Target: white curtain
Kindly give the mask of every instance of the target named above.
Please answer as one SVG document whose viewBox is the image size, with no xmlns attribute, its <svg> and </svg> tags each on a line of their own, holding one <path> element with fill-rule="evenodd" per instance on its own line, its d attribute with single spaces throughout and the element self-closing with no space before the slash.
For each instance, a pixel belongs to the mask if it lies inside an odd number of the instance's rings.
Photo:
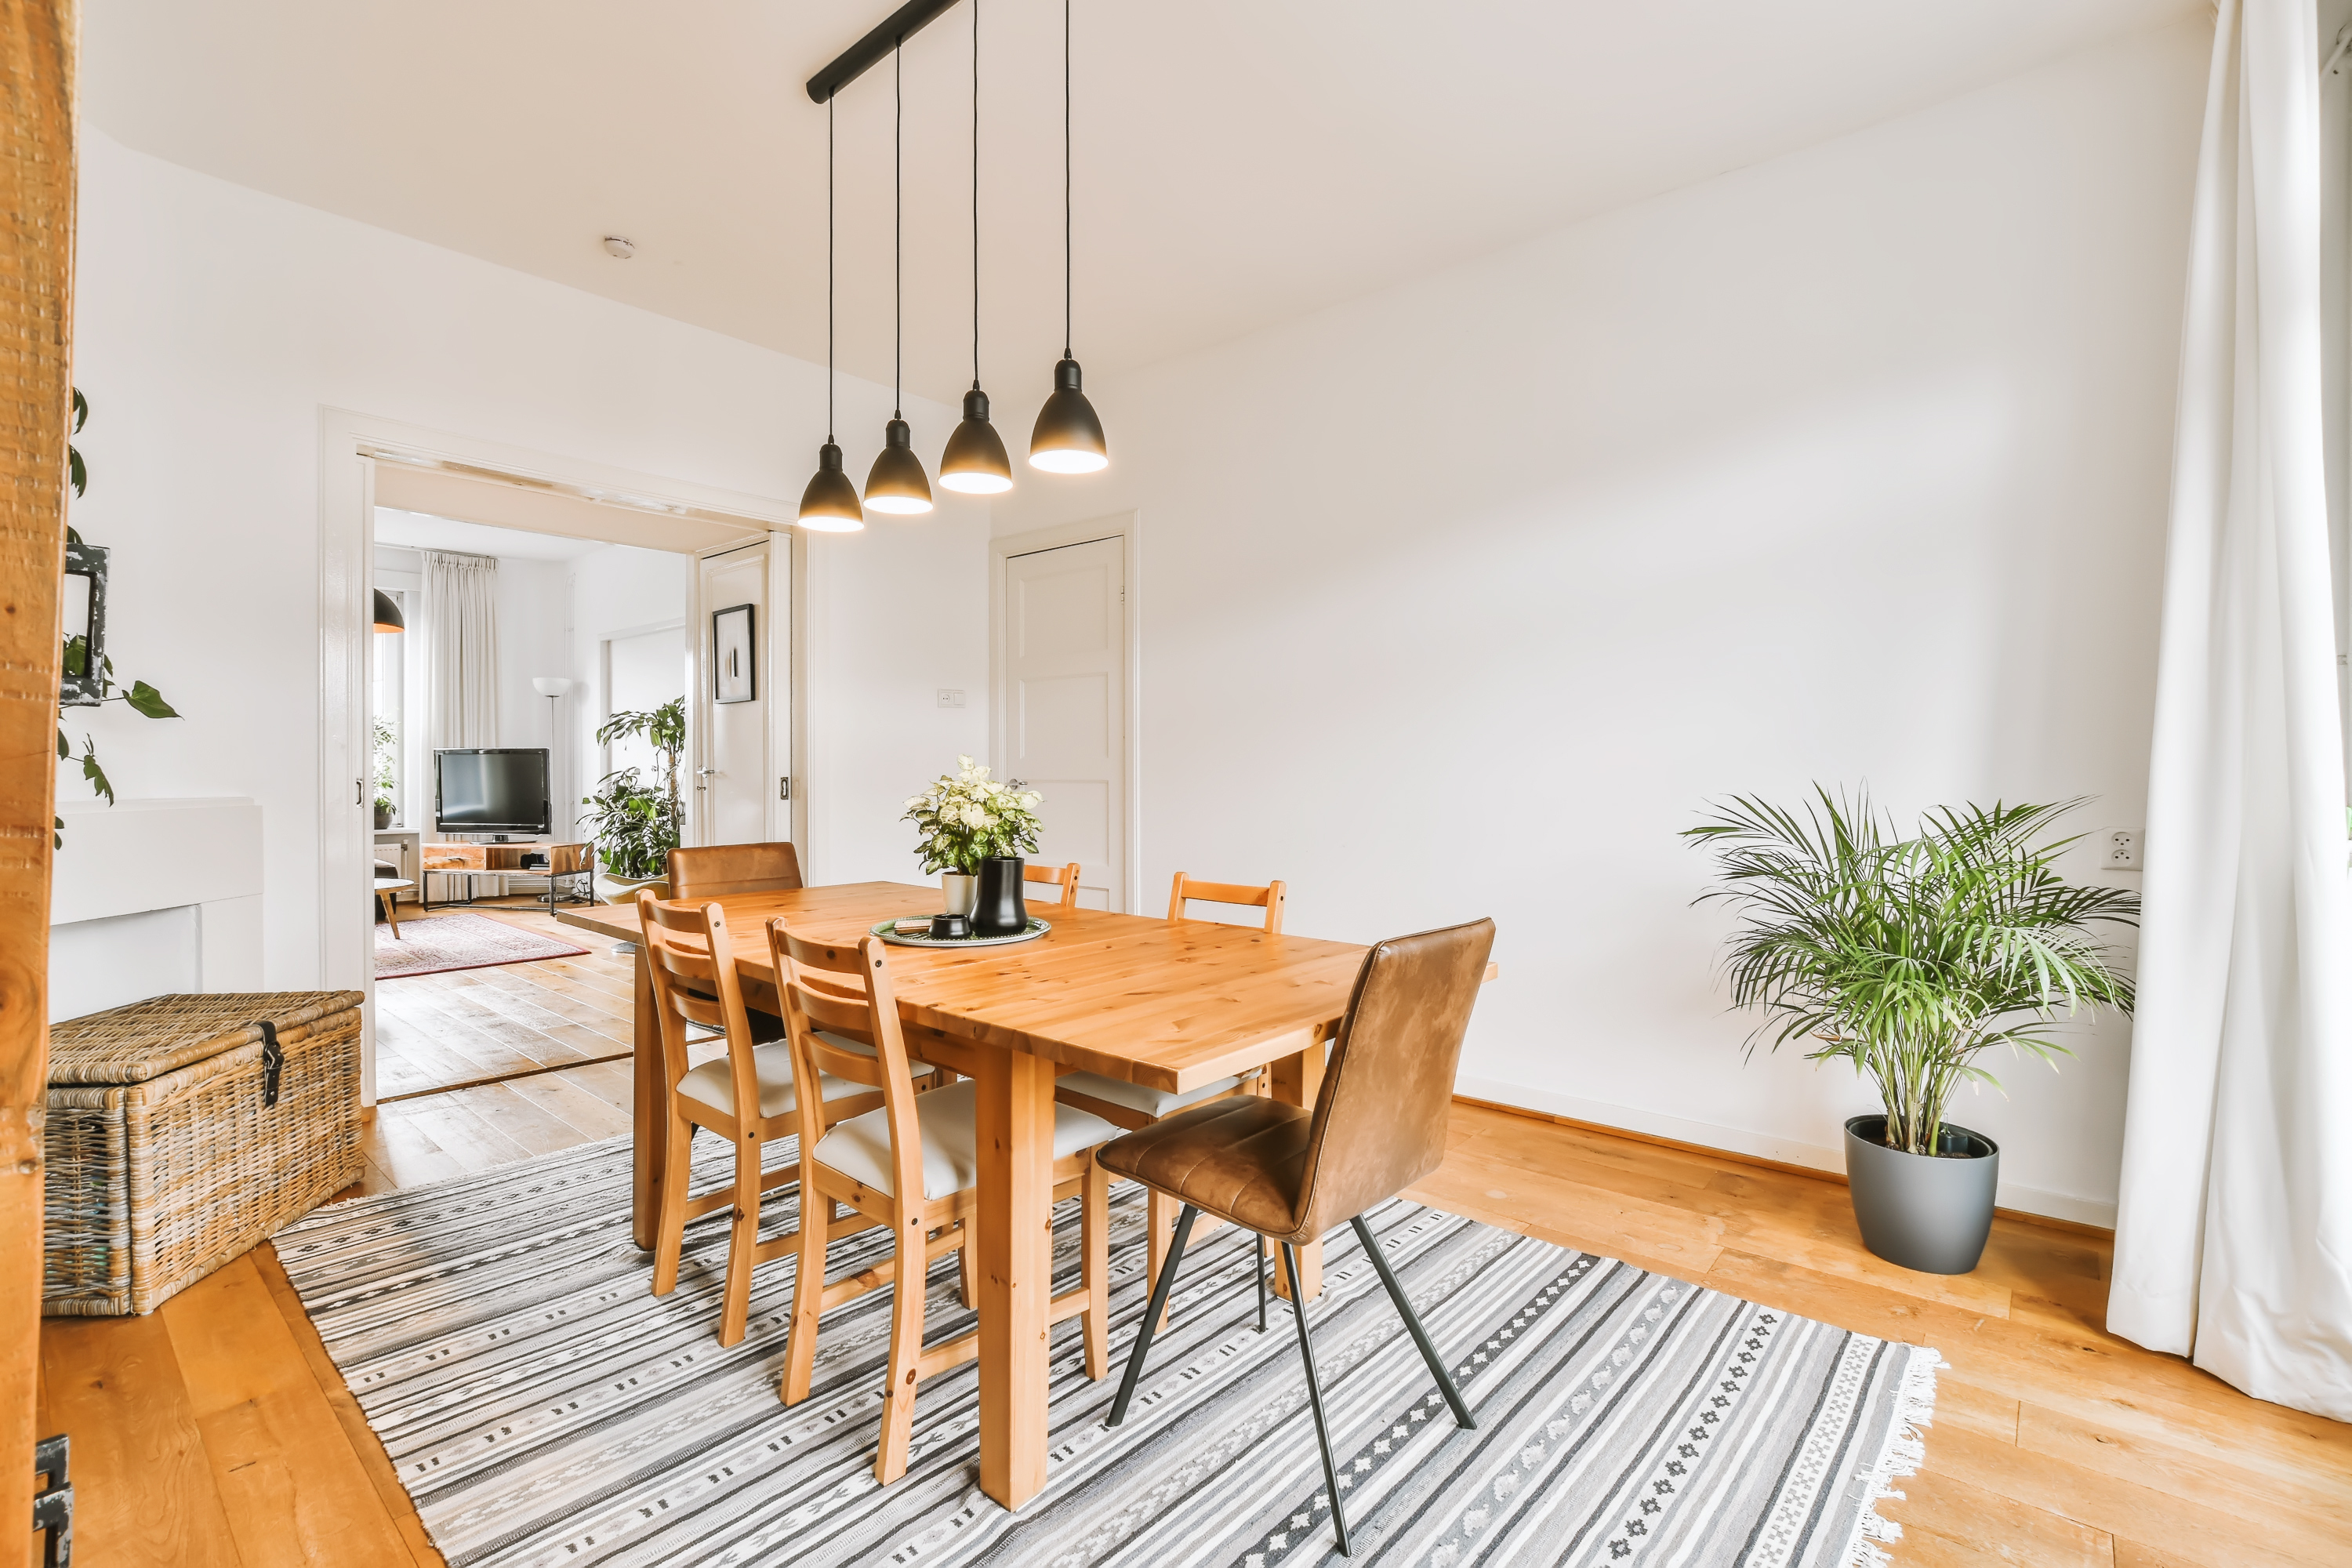
<svg viewBox="0 0 2352 1568">
<path fill-rule="evenodd" d="M 2183 1354 L 2250 1394 L 2352 1421 L 2352 921 L 2347 921 L 2346 786 L 2337 699 L 2325 469 L 2321 361 L 2319 68 L 2314 0 L 2221 0 L 2194 207 L 2146 847 L 2145 915 L 2109 1329 L 2151 1348 Z"/>
<path fill-rule="evenodd" d="M 436 749 L 497 746 L 499 679 L 495 601 L 497 562 L 493 557 L 431 551 L 424 552 L 429 677 L 428 732 L 430 745 Z"/>
</svg>

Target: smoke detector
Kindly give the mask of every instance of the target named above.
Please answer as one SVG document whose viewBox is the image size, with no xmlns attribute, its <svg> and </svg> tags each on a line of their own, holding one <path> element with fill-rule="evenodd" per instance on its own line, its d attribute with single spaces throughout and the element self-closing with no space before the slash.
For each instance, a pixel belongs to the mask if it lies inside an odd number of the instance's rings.
<svg viewBox="0 0 2352 1568">
<path fill-rule="evenodd" d="M 624 237 L 609 235 L 603 238 L 603 247 L 614 258 L 626 259 L 633 256 L 635 247 L 631 240 Z"/>
</svg>

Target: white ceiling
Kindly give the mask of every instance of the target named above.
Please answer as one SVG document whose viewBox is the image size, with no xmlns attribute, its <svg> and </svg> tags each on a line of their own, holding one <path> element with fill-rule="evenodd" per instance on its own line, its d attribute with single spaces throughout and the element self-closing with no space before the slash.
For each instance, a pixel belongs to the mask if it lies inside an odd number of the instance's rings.
<svg viewBox="0 0 2352 1568">
<path fill-rule="evenodd" d="M 1076 6 L 1076 349 L 1091 381 L 1462 260 L 1584 216 L 1767 158 L 1964 90 L 2112 34 L 2202 13 L 2205 0 L 1197 0 L 1152 5 L 1083 0 Z M 892 0 L 410 0 L 397 7 L 280 0 L 86 0 L 84 105 L 99 128 L 131 146 L 243 184 L 807 358 L 824 360 L 825 111 L 807 101 L 803 80 L 893 8 Z M 982 0 L 984 370 L 1008 426 L 1023 426 L 1061 347 L 1059 7 L 1049 0 Z M 970 5 L 936 22 L 906 47 L 907 384 L 950 399 L 970 381 Z M 886 65 L 846 89 L 839 105 L 841 362 L 856 374 L 890 380 L 890 72 Z M 605 233 L 634 238 L 634 260 L 607 258 Z"/>
<path fill-rule="evenodd" d="M 614 546 L 604 542 L 500 528 L 380 506 L 375 511 L 374 539 L 378 545 L 467 552 L 488 556 L 546 561 L 571 561 Z"/>
</svg>

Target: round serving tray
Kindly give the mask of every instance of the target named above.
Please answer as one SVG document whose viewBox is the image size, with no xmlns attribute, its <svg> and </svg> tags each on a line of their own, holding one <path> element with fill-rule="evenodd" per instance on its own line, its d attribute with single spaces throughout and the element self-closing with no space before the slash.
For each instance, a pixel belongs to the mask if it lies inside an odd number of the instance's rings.
<svg viewBox="0 0 2352 1568">
<path fill-rule="evenodd" d="M 1010 935 L 940 939 L 927 935 L 901 935 L 895 931 L 896 920 L 881 921 L 870 928 L 871 933 L 892 944 L 937 949 L 961 949 L 1017 943 L 1038 939 L 1053 929 L 1045 920 L 1030 917 L 1026 931 Z"/>
</svg>

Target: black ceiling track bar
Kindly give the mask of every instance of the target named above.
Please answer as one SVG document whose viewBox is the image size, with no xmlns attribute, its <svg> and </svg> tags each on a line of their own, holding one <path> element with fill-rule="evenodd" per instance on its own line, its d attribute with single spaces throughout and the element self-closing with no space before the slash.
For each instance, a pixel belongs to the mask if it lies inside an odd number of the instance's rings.
<svg viewBox="0 0 2352 1568">
<path fill-rule="evenodd" d="M 894 49 L 952 6 L 956 0 L 910 0 L 810 79 L 805 87 L 811 100 L 822 105 L 873 66 L 889 57 Z"/>
</svg>

